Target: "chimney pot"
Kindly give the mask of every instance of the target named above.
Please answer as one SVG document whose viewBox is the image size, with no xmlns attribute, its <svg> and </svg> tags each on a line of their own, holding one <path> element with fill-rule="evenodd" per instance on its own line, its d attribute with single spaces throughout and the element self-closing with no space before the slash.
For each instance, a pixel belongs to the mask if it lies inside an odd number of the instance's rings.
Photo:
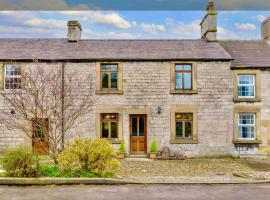
<svg viewBox="0 0 270 200">
<path fill-rule="evenodd" d="M 68 27 L 68 41 L 71 42 L 78 42 L 81 38 L 81 33 L 82 29 L 80 24 L 79 21 L 68 21 L 67 25 Z"/>
<path fill-rule="evenodd" d="M 206 8 L 207 13 L 206 14 L 201 23 L 200 22 L 201 28 L 201 38 L 206 40 L 210 42 L 217 41 L 216 32 L 217 34 L 217 13 L 215 10 L 214 6 L 214 2 L 208 2 L 208 4 Z"/>
<path fill-rule="evenodd" d="M 270 41 L 270 16 L 262 22 L 262 26 L 261 30 L 262 34 L 262 39 L 268 41 Z"/>
</svg>

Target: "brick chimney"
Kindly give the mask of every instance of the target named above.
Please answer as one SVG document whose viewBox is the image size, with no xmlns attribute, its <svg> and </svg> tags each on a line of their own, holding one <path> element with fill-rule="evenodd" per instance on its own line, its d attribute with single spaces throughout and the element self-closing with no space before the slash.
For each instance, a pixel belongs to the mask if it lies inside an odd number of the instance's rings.
<svg viewBox="0 0 270 200">
<path fill-rule="evenodd" d="M 261 29 L 262 39 L 268 41 L 270 41 L 270 15 L 267 19 L 262 22 Z"/>
<path fill-rule="evenodd" d="M 68 41 L 71 42 L 78 42 L 81 38 L 81 33 L 82 29 L 80 24 L 79 21 L 68 21 L 67 25 L 68 27 Z"/>
<path fill-rule="evenodd" d="M 217 41 L 217 13 L 214 7 L 214 2 L 208 2 L 208 4 L 206 10 L 206 14 L 201 23 L 200 22 L 201 30 L 201 38 L 206 40 L 210 42 Z"/>
</svg>

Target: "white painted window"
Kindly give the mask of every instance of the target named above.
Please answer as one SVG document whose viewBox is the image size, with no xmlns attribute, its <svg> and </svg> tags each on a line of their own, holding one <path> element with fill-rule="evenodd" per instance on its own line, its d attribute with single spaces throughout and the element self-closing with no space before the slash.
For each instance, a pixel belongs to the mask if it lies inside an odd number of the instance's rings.
<svg viewBox="0 0 270 200">
<path fill-rule="evenodd" d="M 21 89 L 21 70 L 20 66 L 16 66 L 12 65 L 8 64 L 10 65 L 5 65 L 5 71 L 4 86 L 5 90 L 12 90 Z"/>
<path fill-rule="evenodd" d="M 255 139 L 256 135 L 256 114 L 252 113 L 242 113 L 238 115 L 238 135 L 239 139 L 250 140 L 251 140 Z"/>
<path fill-rule="evenodd" d="M 241 98 L 255 98 L 255 75 L 239 75 L 238 78 L 238 97 Z"/>
</svg>

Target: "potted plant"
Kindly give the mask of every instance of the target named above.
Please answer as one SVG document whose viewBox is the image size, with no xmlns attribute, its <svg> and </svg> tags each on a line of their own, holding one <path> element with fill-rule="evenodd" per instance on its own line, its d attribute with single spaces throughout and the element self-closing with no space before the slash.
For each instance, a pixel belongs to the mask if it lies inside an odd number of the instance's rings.
<svg viewBox="0 0 270 200">
<path fill-rule="evenodd" d="M 151 159 L 155 159 L 156 158 L 157 150 L 157 143 L 154 139 L 151 143 L 150 147 L 149 158 Z"/>
<path fill-rule="evenodd" d="M 118 157 L 118 158 L 123 159 L 125 156 L 125 144 L 123 140 L 121 140 L 121 142 L 119 146 Z"/>
</svg>

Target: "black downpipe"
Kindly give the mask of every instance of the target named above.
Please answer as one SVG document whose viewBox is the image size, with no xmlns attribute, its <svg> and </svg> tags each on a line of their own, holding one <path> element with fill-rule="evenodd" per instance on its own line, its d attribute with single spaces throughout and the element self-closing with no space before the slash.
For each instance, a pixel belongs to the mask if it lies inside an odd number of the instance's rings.
<svg viewBox="0 0 270 200">
<path fill-rule="evenodd" d="M 61 109 L 61 124 L 62 122 L 61 126 L 62 130 L 61 131 L 62 147 L 62 150 L 64 150 L 64 88 L 65 90 L 64 86 L 64 82 L 65 76 L 64 77 L 65 71 L 65 63 L 62 63 L 62 67 L 61 74 L 62 81 L 61 96 L 62 101 L 61 104 L 62 108 Z"/>
</svg>

